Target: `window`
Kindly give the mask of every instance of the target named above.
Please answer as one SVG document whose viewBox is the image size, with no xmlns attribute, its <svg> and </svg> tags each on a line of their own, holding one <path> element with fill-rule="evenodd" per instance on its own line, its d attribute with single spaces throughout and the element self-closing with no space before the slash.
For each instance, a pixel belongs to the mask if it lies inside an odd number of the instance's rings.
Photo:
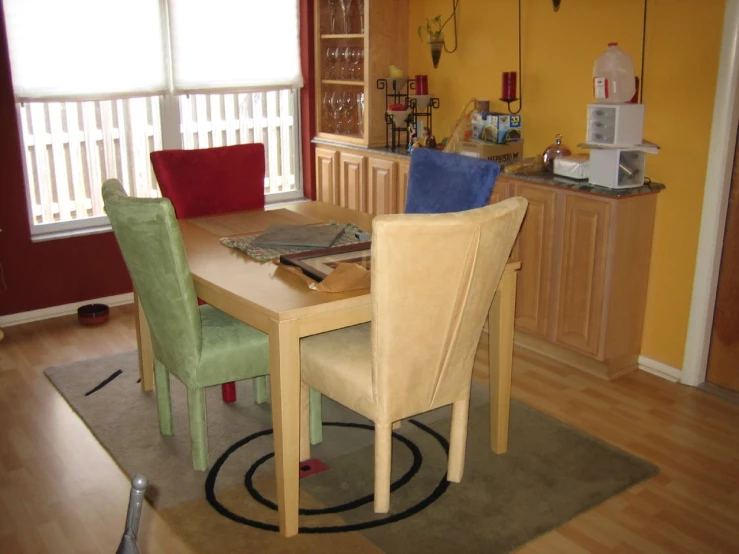
<svg viewBox="0 0 739 554">
<path fill-rule="evenodd" d="M 187 0 L 64 0 L 3 0 L 24 160 L 32 233 L 40 239 L 107 226 L 99 187 L 106 178 L 117 177 L 132 196 L 159 196 L 148 153 L 164 148 L 200 148 L 262 141 L 267 152 L 265 190 L 268 202 L 302 197 L 298 118 L 300 71 L 297 0 L 210 0 L 204 3 Z"/>
</svg>

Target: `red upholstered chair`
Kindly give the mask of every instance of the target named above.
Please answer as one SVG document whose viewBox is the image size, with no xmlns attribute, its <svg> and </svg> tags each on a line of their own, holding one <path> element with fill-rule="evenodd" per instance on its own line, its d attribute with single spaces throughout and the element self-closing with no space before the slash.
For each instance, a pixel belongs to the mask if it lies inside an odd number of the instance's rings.
<svg viewBox="0 0 739 554">
<path fill-rule="evenodd" d="M 191 150 L 166 150 L 151 152 L 150 158 L 162 195 L 171 201 L 178 219 L 212 215 L 238 211 L 263 209 L 264 205 L 265 152 L 263 144 L 256 143 Z M 258 402 L 266 401 L 267 393 L 266 377 L 258 377 L 256 381 L 255 395 Z M 222 384 L 222 399 L 228 403 L 236 401 L 235 382 Z"/>
<path fill-rule="evenodd" d="M 264 195 L 265 157 L 264 145 L 257 143 L 191 150 L 165 150 L 152 152 L 150 156 L 154 171 L 163 196 L 170 198 L 178 218 L 186 218 L 263 208 L 265 204 Z"/>
</svg>

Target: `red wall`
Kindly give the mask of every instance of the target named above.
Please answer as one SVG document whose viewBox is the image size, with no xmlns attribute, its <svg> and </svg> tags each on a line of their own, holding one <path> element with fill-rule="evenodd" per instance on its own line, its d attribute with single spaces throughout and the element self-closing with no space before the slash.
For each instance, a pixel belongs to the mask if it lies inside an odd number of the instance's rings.
<svg viewBox="0 0 739 554">
<path fill-rule="evenodd" d="M 0 9 L 0 145 L 0 230 L 0 262 L 3 268 L 7 290 L 3 293 L 0 281 L 0 316 L 130 292 L 133 288 L 112 232 L 35 243 L 31 242 L 17 123 L 10 74 L 4 20 Z M 301 12 L 308 15 L 301 23 L 303 67 L 306 83 L 301 96 L 304 183 L 306 196 L 313 198 L 313 158 L 310 138 L 313 134 L 312 41 L 312 0 L 301 0 Z"/>
</svg>

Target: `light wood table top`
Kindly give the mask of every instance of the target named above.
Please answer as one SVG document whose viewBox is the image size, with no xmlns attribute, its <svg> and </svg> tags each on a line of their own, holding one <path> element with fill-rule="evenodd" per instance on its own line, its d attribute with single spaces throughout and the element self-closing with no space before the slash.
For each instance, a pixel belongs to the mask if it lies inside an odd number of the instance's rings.
<svg viewBox="0 0 739 554">
<path fill-rule="evenodd" d="M 325 293 L 311 290 L 301 278 L 270 262 L 258 262 L 239 251 L 220 244 L 220 237 L 258 233 L 273 224 L 326 222 L 353 223 L 367 232 L 371 231 L 372 215 L 320 202 L 305 202 L 278 209 L 182 220 L 180 227 L 198 297 L 215 307 L 270 335 L 270 376 L 279 526 L 283 535 L 292 536 L 298 533 L 298 480 L 300 433 L 300 369 L 299 338 L 370 321 L 371 313 L 369 290 L 361 290 L 339 293 Z M 513 338 L 513 309 L 515 301 L 515 277 L 519 264 L 508 264 L 491 309 L 488 325 L 490 330 L 491 447 L 495 453 L 506 452 L 507 437 Z M 151 387 L 151 347 L 144 319 L 140 318 L 140 353 L 142 364 L 142 387 Z"/>
</svg>

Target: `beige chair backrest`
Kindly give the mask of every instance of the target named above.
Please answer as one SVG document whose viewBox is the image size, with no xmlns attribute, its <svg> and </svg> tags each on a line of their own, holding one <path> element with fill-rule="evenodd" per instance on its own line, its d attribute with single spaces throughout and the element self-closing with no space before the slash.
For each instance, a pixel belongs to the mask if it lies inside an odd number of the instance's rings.
<svg viewBox="0 0 739 554">
<path fill-rule="evenodd" d="M 411 214 L 378 216 L 373 221 L 372 264 L 372 334 L 373 390 L 380 420 L 391 421 L 448 404 L 459 399 L 464 388 L 469 388 L 475 353 L 485 319 L 526 210 L 527 200 L 516 197 L 480 209 L 446 214 Z"/>
</svg>

